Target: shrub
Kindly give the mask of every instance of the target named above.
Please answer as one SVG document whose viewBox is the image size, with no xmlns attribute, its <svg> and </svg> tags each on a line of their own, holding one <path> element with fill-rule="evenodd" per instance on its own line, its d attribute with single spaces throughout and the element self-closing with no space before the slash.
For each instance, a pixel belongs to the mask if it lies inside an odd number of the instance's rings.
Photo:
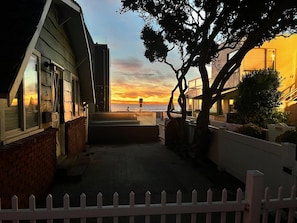
<svg viewBox="0 0 297 223">
<path fill-rule="evenodd" d="M 289 130 L 280 135 L 276 137 L 275 141 L 279 143 L 286 142 L 297 144 L 297 131 L 295 130 Z"/>
<path fill-rule="evenodd" d="M 271 116 L 267 121 L 267 123 L 271 124 L 282 123 L 287 123 L 288 121 L 288 113 L 275 110 L 274 110 L 271 115 Z"/>
<path fill-rule="evenodd" d="M 281 94 L 278 90 L 279 84 L 279 74 L 277 71 L 269 70 L 255 70 L 248 73 L 244 76 L 238 86 L 237 94 L 235 96 L 234 108 L 236 109 L 240 116 L 240 120 L 239 120 L 242 124 L 253 123 L 262 127 L 266 127 L 267 124 L 271 124 L 276 122 L 282 118 L 280 113 L 276 112 L 276 108 L 281 104 L 279 99 Z"/>
<path fill-rule="evenodd" d="M 253 137 L 265 140 L 266 138 L 266 133 L 265 129 L 257 125 L 252 123 L 247 123 L 249 124 L 244 124 L 244 125 L 238 128 L 236 132 Z"/>
</svg>

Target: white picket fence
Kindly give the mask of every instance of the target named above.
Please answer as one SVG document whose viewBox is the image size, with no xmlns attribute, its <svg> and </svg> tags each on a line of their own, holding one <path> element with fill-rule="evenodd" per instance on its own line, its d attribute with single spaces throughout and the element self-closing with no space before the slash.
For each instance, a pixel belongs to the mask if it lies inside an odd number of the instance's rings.
<svg viewBox="0 0 297 223">
<path fill-rule="evenodd" d="M 113 205 L 103 205 L 103 196 L 100 192 L 97 196 L 97 206 L 87 206 L 87 198 L 85 194 L 80 195 L 80 207 L 70 207 L 70 198 L 66 193 L 63 199 L 63 207 L 53 207 L 53 200 L 51 195 L 46 196 L 46 208 L 37 208 L 35 197 L 32 195 L 29 200 L 29 209 L 18 209 L 18 197 L 12 196 L 12 205 L 11 209 L 2 209 L 0 204 L 0 222 L 8 220 L 16 223 L 22 220 L 30 220 L 30 222 L 35 222 L 39 220 L 45 220 L 50 223 L 57 219 L 62 219 L 67 223 L 72 219 L 79 219 L 83 223 L 95 218 L 97 223 L 104 222 L 105 218 L 109 218 L 115 223 L 119 222 L 121 217 L 126 217 L 128 223 L 138 222 L 159 222 L 163 223 L 168 222 L 174 222 L 178 223 L 185 222 L 201 222 L 198 216 L 203 214 L 203 222 L 210 223 L 213 222 L 231 222 L 227 217 L 228 214 L 233 213 L 232 222 L 238 223 L 267 223 L 269 218 L 273 218 L 273 222 L 280 223 L 282 219 L 289 223 L 293 223 L 296 219 L 296 210 L 297 206 L 296 193 L 296 186 L 292 186 L 291 196 L 287 198 L 283 198 L 282 187 L 279 188 L 278 196 L 275 198 L 270 198 L 269 192 L 269 188 L 263 189 L 264 175 L 260 172 L 256 170 L 247 170 L 245 192 L 243 193 L 241 189 L 237 189 L 236 200 L 228 200 L 226 188 L 222 190 L 222 198 L 218 202 L 212 199 L 213 194 L 212 190 L 207 190 L 207 198 L 205 202 L 197 202 L 197 190 L 192 191 L 192 201 L 187 203 L 182 201 L 182 192 L 178 190 L 175 203 L 166 203 L 166 191 L 161 192 L 161 201 L 157 204 L 152 204 L 150 191 L 145 194 L 145 202 L 142 204 L 135 204 L 135 194 L 131 191 L 129 199 L 129 204 L 123 205 L 119 203 L 119 196 L 116 192 L 113 197 Z M 174 216 L 175 220 L 167 221 L 169 216 Z M 188 215 L 188 221 L 184 220 L 183 215 Z M 136 221 L 139 216 L 144 217 L 140 221 Z M 213 218 L 215 212 L 217 219 Z"/>
</svg>

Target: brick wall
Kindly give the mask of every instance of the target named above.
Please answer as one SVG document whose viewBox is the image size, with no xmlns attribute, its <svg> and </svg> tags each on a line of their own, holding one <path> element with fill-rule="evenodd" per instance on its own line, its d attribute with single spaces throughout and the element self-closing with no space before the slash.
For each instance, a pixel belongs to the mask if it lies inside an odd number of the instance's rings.
<svg viewBox="0 0 297 223">
<path fill-rule="evenodd" d="M 19 207 L 28 207 L 28 199 L 31 194 L 33 194 L 38 198 L 39 195 L 44 195 L 47 191 L 53 182 L 56 169 L 56 129 L 50 128 L 40 133 L 15 142 L 0 147 L 0 188 L 1 208 L 9 208 L 11 205 L 11 198 L 13 195 L 17 195 L 19 199 Z"/>
<path fill-rule="evenodd" d="M 66 130 L 65 128 L 66 134 L 65 143 L 66 143 L 65 147 L 67 156 L 68 155 L 76 155 L 80 153 L 85 150 L 86 136 L 86 119 L 85 117 L 82 117 L 75 119 L 66 123 Z"/>
</svg>

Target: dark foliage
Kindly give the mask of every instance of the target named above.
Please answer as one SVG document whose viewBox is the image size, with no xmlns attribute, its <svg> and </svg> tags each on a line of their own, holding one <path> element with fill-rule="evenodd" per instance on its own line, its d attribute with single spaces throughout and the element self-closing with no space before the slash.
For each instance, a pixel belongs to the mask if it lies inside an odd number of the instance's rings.
<svg viewBox="0 0 297 223">
<path fill-rule="evenodd" d="M 295 130 L 289 130 L 280 135 L 276 137 L 275 141 L 279 143 L 285 142 L 294 143 L 292 144 L 297 144 L 297 131 Z"/>
<path fill-rule="evenodd" d="M 250 123 L 243 125 L 244 126 L 238 128 L 236 131 L 236 132 L 249 136 L 265 140 L 266 138 L 266 133 L 265 129 L 259 126 L 252 123 Z"/>
<path fill-rule="evenodd" d="M 254 123 L 265 128 L 267 124 L 275 123 L 276 109 L 280 104 L 280 100 L 279 100 L 281 93 L 278 91 L 279 83 L 278 71 L 268 70 L 255 70 L 245 75 L 240 83 L 239 83 L 234 105 L 235 108 L 239 114 L 242 124 L 250 123 Z"/>
</svg>

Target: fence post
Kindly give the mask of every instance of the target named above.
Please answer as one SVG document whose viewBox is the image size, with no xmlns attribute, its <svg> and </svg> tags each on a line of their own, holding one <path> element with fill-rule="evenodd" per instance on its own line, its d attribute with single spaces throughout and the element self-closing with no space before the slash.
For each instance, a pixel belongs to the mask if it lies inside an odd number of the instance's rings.
<svg viewBox="0 0 297 223">
<path fill-rule="evenodd" d="M 249 170 L 247 171 L 246 180 L 246 188 L 245 192 L 246 206 L 244 212 L 244 214 L 243 223 L 258 223 L 260 222 L 261 212 L 261 204 L 263 193 L 263 188 L 264 174 L 257 170 Z"/>
</svg>

